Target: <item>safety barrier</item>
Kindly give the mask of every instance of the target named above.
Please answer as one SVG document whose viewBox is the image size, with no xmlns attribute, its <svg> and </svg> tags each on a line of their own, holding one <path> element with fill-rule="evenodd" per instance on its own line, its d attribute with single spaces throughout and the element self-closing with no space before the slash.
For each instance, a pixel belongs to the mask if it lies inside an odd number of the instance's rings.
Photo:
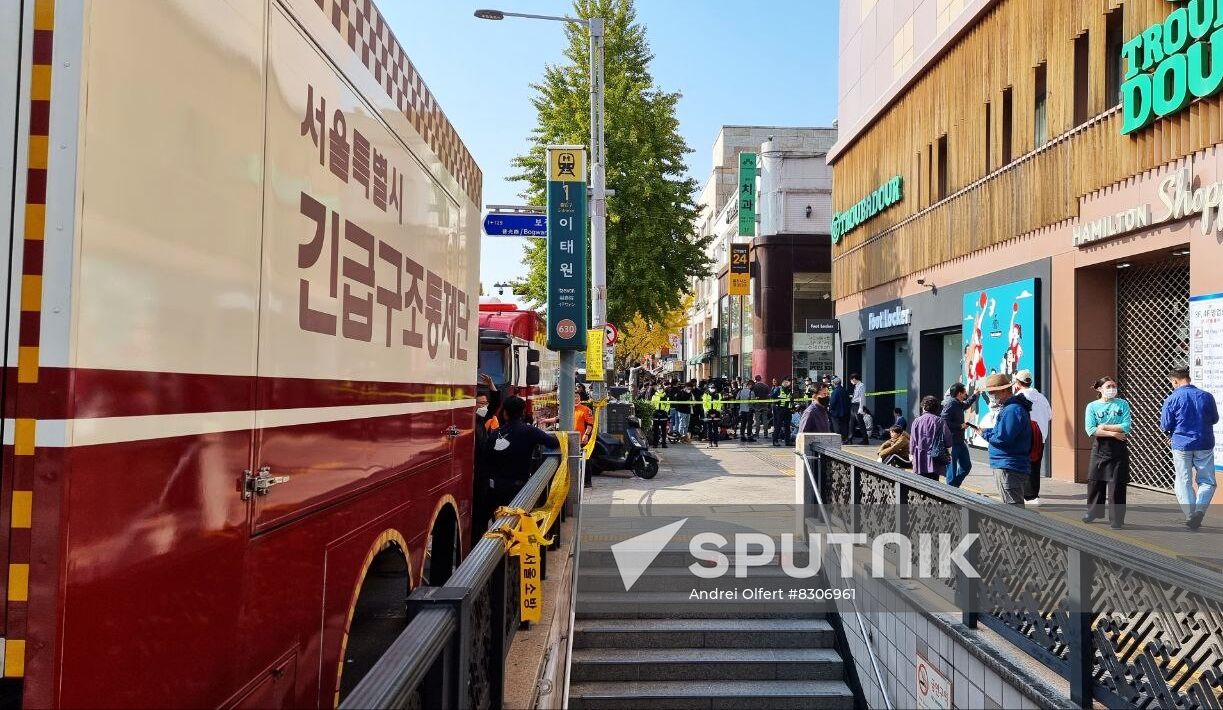
<svg viewBox="0 0 1223 710">
<path fill-rule="evenodd" d="M 567 438 L 561 452 L 552 452 L 489 530 L 506 532 L 483 537 L 442 587 L 417 587 L 407 600 L 411 622 L 340 705 L 341 709 L 374 708 L 501 708 L 505 663 L 510 646 L 520 624 L 521 594 L 520 556 L 512 554 L 512 545 L 506 543 L 528 518 L 539 522 L 541 536 L 546 537 L 553 522 L 560 519 L 560 504 L 572 515 L 579 513 L 581 482 L 571 485 L 582 470 L 576 433 L 560 433 Z M 546 495 L 547 503 L 526 515 Z M 537 582 L 547 573 L 544 564 Z"/>
<path fill-rule="evenodd" d="M 808 484 L 804 490 L 804 503 L 815 505 L 818 490 L 821 510 L 830 524 L 841 532 L 863 533 L 872 538 L 891 532 L 907 536 L 948 534 L 954 539 L 976 532 L 979 545 L 968 555 L 981 577 L 960 573 L 948 580 L 934 580 L 936 593 L 959 609 L 965 626 L 971 629 L 983 624 L 1068 680 L 1071 700 L 1089 708 L 1093 698 L 1109 707 L 1209 708 L 1223 706 L 1223 575 L 1018 508 L 1009 506 L 817 443 L 806 453 Z"/>
</svg>

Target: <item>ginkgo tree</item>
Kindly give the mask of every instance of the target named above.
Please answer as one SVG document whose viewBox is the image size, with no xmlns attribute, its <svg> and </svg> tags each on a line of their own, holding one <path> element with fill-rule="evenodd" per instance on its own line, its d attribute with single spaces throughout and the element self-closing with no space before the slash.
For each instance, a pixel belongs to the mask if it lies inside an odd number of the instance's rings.
<svg viewBox="0 0 1223 710">
<path fill-rule="evenodd" d="M 697 210 L 692 200 L 698 184 L 688 175 L 684 157 L 691 151 L 680 133 L 676 109 L 681 94 L 660 89 L 648 69 L 653 56 L 632 0 L 574 0 L 573 15 L 583 18 L 602 16 L 605 21 L 605 78 L 607 186 L 616 193 L 608 202 L 606 256 L 608 291 L 608 317 L 611 323 L 625 324 L 638 314 L 655 323 L 678 306 L 692 279 L 707 276 L 711 265 L 704 252 L 711 238 L 696 235 L 693 225 Z M 545 147 L 550 144 L 587 144 L 589 132 L 589 53 L 586 32 L 579 24 L 566 25 L 567 45 L 562 63 L 548 66 L 541 81 L 532 85 L 538 118 L 527 153 L 513 160 L 520 172 L 512 178 L 526 184 L 523 197 L 536 206 L 545 204 Z M 515 284 L 515 292 L 523 294 L 534 306 L 546 304 L 546 244 L 541 240 L 527 240 L 524 261 L 529 273 Z"/>
<path fill-rule="evenodd" d="M 620 343 L 617 344 L 617 356 L 623 358 L 625 362 L 640 362 L 670 346 L 670 336 L 679 334 L 687 322 L 687 313 L 693 303 L 693 298 L 689 294 L 679 307 L 668 311 L 659 322 L 650 322 L 639 314 L 633 317 L 621 331 Z"/>
</svg>

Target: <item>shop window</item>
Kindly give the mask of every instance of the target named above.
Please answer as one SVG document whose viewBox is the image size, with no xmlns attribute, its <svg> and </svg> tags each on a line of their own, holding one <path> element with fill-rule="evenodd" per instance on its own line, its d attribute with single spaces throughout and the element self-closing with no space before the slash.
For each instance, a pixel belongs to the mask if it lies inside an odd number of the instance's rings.
<svg viewBox="0 0 1223 710">
<path fill-rule="evenodd" d="M 1106 28 L 1105 71 L 1106 103 L 1110 107 L 1120 103 L 1122 78 L 1125 72 L 1124 60 L 1122 56 L 1122 49 L 1124 41 L 1123 26 L 1123 15 L 1124 5 L 1106 14 Z"/>
<path fill-rule="evenodd" d="M 937 177 L 938 200 L 946 199 L 949 191 L 948 168 L 948 137 L 945 135 L 938 139 L 937 148 Z"/>
<path fill-rule="evenodd" d="M 934 196 L 935 184 L 934 159 L 934 149 L 933 144 L 928 144 L 927 149 L 926 163 L 927 169 L 927 205 L 932 204 L 935 200 Z"/>
<path fill-rule="evenodd" d="M 1043 63 L 1035 69 L 1034 112 L 1034 141 L 1033 148 L 1039 147 L 1045 144 L 1048 137 L 1047 114 L 1047 65 Z"/>
<path fill-rule="evenodd" d="M 1089 61 L 1090 53 L 1089 32 L 1085 32 L 1074 40 L 1074 125 L 1078 126 L 1086 122 L 1090 116 L 1089 88 L 1090 82 L 1090 72 Z"/>
<path fill-rule="evenodd" d="M 991 104 L 987 101 L 985 105 L 984 128 L 984 173 L 987 174 L 991 171 L 992 124 L 991 117 Z"/>
<path fill-rule="evenodd" d="M 1002 165 L 1009 164 L 1013 159 L 1013 89 L 1009 87 L 1003 91 L 1001 111 L 1002 129 L 1001 137 Z"/>
</svg>

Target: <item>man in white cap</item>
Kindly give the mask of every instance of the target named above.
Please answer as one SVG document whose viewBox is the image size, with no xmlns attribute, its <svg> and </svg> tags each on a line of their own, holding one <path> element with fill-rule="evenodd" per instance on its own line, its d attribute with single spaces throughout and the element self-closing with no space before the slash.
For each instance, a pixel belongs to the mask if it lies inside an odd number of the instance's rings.
<svg viewBox="0 0 1223 710">
<path fill-rule="evenodd" d="M 1030 417 L 1040 431 L 1042 444 L 1047 443 L 1051 422 L 1051 407 L 1047 398 L 1033 387 L 1033 376 L 1030 370 L 1024 369 L 1014 374 L 1012 382 L 1014 393 L 1023 395 L 1031 404 Z M 1024 497 L 1028 504 L 1039 506 L 1041 468 L 1044 456 L 1031 461 L 1031 474 L 1025 486 Z"/>
</svg>

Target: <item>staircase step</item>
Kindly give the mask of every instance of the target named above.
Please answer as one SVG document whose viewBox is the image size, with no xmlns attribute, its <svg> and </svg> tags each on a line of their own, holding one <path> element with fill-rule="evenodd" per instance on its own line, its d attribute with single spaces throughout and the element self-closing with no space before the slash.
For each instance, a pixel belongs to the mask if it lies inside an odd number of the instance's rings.
<svg viewBox="0 0 1223 710">
<path fill-rule="evenodd" d="M 685 569 L 697 561 L 686 546 L 681 549 L 668 548 L 658 553 L 651 562 L 650 569 Z M 618 565 L 615 556 L 609 549 L 593 550 L 583 549 L 580 555 L 581 568 L 614 568 Z M 794 563 L 799 566 L 806 566 L 810 559 L 810 552 L 804 545 L 795 547 L 793 554 Z M 726 556 L 729 566 L 734 569 L 736 558 L 733 549 L 729 546 L 719 551 Z M 771 565 L 780 566 L 780 556 L 779 551 L 773 558 Z M 710 566 L 710 562 L 699 562 L 705 566 Z M 821 527 L 812 532 L 824 532 Z"/>
<path fill-rule="evenodd" d="M 843 669 L 840 657 L 834 649 L 733 648 L 729 649 L 691 648 L 588 649 L 574 650 L 571 665 L 571 677 L 575 682 L 590 681 L 745 680 L 829 680 L 841 678 Z"/>
<path fill-rule="evenodd" d="M 771 618 L 822 618 L 828 603 L 811 601 L 744 599 L 714 600 L 690 599 L 690 589 L 673 592 L 584 592 L 578 595 L 575 611 L 577 618 L 602 619 L 626 618 L 645 619 L 743 618 L 748 619 Z"/>
<path fill-rule="evenodd" d="M 570 708 L 599 710 L 623 710 L 627 707 L 642 707 L 647 703 L 652 710 L 684 709 L 721 710 L 757 709 L 783 710 L 800 708 L 849 710 L 855 707 L 853 694 L 844 682 L 827 680 L 785 681 L 756 680 L 752 681 L 668 681 L 602 682 L 573 683 L 570 688 Z"/>
<path fill-rule="evenodd" d="M 574 631 L 574 648 L 741 648 L 760 647 L 783 648 L 831 648 L 835 641 L 834 631 L 825 619 L 775 619 L 577 619 Z"/>
<path fill-rule="evenodd" d="M 735 576 L 733 567 L 725 574 L 712 580 L 696 576 L 686 567 L 667 567 L 659 568 L 651 566 L 637 579 L 630 592 L 672 592 L 677 590 L 744 589 L 760 586 L 785 589 L 814 586 L 807 581 L 791 577 L 779 566 L 750 567 L 746 570 L 747 576 L 740 578 Z M 619 569 L 611 568 L 582 568 L 578 573 L 577 584 L 579 593 L 588 592 L 625 592 Z"/>
</svg>

